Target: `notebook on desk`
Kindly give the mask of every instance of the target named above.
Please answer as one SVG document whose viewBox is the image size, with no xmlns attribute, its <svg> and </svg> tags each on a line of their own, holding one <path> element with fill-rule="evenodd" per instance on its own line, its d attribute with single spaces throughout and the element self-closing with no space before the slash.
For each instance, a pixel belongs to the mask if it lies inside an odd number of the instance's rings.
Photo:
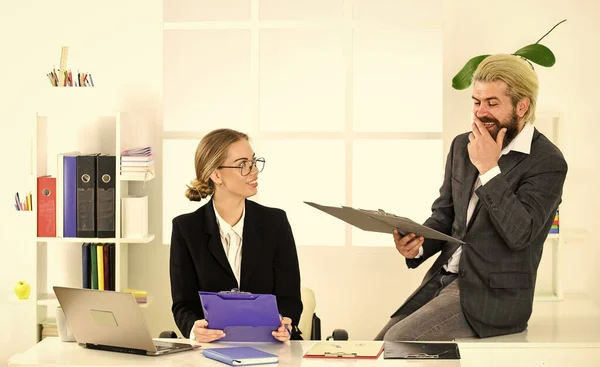
<svg viewBox="0 0 600 367">
<path fill-rule="evenodd" d="M 90 349 L 94 349 L 135 354 L 156 356 L 198 348 L 200 346 L 183 343 L 159 342 L 153 340 L 134 295 L 130 293 L 77 288 L 52 287 L 65 314 L 68 325 L 79 345 Z"/>
<path fill-rule="evenodd" d="M 250 347 L 227 347 L 223 348 L 208 348 L 203 350 L 203 355 L 208 358 L 212 359 L 234 366 L 256 365 L 263 364 L 278 363 L 279 360 L 277 355 L 272 354 Z"/>
</svg>

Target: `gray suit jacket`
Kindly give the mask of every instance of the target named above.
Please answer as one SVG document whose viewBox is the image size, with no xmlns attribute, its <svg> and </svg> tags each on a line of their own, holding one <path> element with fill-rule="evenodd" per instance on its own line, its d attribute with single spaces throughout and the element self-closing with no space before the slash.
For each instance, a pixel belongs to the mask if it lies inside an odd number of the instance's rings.
<svg viewBox="0 0 600 367">
<path fill-rule="evenodd" d="M 478 171 L 470 161 L 467 149 L 468 133 L 457 136 L 452 143 L 445 167 L 445 176 L 438 199 L 433 203 L 431 216 L 424 224 L 441 232 L 451 235 L 464 241 L 459 266 L 459 280 L 461 305 L 467 320 L 480 337 L 508 334 L 525 330 L 531 314 L 537 270 L 542 255 L 543 245 L 552 224 L 556 210 L 561 201 L 563 186 L 567 172 L 567 164 L 558 148 L 536 129 L 533 136 L 530 155 L 514 151 L 502 156 L 499 161 L 501 173 L 476 190 L 479 200 L 468 226 L 466 222 L 467 208 Z M 442 251 L 426 275 L 421 286 L 409 299 L 447 262 L 458 246 L 440 240 L 424 240 L 423 255 L 420 259 L 407 259 L 408 268 L 415 268 L 435 254 Z M 394 315 L 403 311 L 405 303 Z"/>
</svg>

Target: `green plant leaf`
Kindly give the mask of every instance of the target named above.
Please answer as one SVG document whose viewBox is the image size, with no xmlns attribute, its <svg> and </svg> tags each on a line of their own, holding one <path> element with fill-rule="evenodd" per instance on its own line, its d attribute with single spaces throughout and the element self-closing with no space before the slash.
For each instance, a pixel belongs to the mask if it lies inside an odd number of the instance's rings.
<svg viewBox="0 0 600 367">
<path fill-rule="evenodd" d="M 470 59 L 465 65 L 455 76 L 452 80 L 452 86 L 454 89 L 461 90 L 465 89 L 470 86 L 472 82 L 472 78 L 475 71 L 479 65 L 488 55 L 480 55 Z"/>
<path fill-rule="evenodd" d="M 550 49 L 545 46 L 541 44 L 531 44 L 524 47 L 515 52 L 514 55 L 523 57 L 539 65 L 546 67 L 550 67 L 554 65 L 556 60 L 554 55 Z"/>
</svg>

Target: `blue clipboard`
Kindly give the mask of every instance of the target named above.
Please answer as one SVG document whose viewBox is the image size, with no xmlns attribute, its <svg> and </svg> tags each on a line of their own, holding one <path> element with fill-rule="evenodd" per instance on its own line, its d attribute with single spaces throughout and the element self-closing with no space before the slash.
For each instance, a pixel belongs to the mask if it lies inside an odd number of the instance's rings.
<svg viewBox="0 0 600 367">
<path fill-rule="evenodd" d="M 281 325 L 280 317 L 275 296 L 270 294 L 254 294 L 235 290 L 220 292 L 198 292 L 200 297 L 205 319 L 208 323 L 208 328 L 223 330 L 227 335 L 217 341 L 242 342 L 278 342 L 271 333 Z"/>
</svg>

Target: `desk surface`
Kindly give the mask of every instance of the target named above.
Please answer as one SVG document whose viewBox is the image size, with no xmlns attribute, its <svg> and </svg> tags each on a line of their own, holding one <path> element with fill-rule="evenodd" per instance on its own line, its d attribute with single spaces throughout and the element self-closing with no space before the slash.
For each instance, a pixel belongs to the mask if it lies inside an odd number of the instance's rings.
<svg viewBox="0 0 600 367">
<path fill-rule="evenodd" d="M 354 367 L 367 366 L 397 366 L 405 364 L 413 367 L 434 365 L 442 367 L 473 366 L 495 366 L 499 367 L 534 366 L 600 366 L 600 346 L 596 344 L 546 345 L 534 344 L 528 346 L 470 343 L 458 343 L 462 360 L 431 361 L 423 360 L 418 361 L 384 360 L 382 354 L 378 360 L 351 360 L 307 359 L 302 357 L 314 343 L 313 341 L 294 341 L 286 343 L 244 343 L 259 349 L 279 355 L 279 365 L 308 367 L 317 366 Z M 8 367 L 56 367 L 60 366 L 79 367 L 125 366 L 130 367 L 168 366 L 183 367 L 212 366 L 227 366 L 219 362 L 204 358 L 200 349 L 156 357 L 141 356 L 85 349 L 74 343 L 60 342 L 58 338 L 47 338 L 24 353 L 13 356 L 8 362 Z M 213 347 L 240 345 L 241 343 L 216 343 L 202 345 Z"/>
</svg>

